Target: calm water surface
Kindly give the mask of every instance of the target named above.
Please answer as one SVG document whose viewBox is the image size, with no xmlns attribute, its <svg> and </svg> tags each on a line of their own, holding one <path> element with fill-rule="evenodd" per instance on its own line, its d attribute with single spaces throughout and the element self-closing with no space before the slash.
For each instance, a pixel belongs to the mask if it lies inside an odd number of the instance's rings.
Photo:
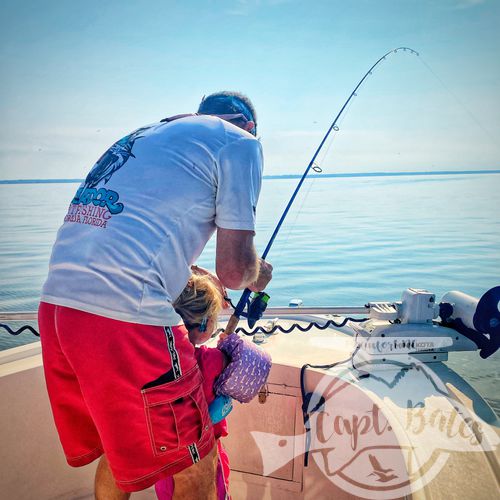
<svg viewBox="0 0 500 500">
<path fill-rule="evenodd" d="M 457 290 L 479 297 L 489 288 L 500 285 L 500 174 L 387 177 L 319 178 L 306 181 L 268 257 L 275 269 L 274 278 L 268 289 L 272 305 L 287 305 L 290 298 L 301 298 L 305 305 L 361 305 L 373 300 L 398 300 L 406 287 L 425 288 L 435 293 L 438 300 L 446 291 Z M 0 218 L 3 230 L 0 235 L 0 311 L 35 310 L 46 273 L 51 247 L 68 205 L 76 190 L 77 184 L 0 185 Z M 500 377 L 500 353 L 484 361 L 475 353 L 455 353 L 450 355 L 449 366 L 469 381 L 500 413 L 500 395 L 497 387 Z M 264 180 L 258 209 L 257 248 L 263 250 L 298 180 Z M 27 332 L 13 338 L 0 330 L 0 349 L 35 341 Z M 200 264 L 213 269 L 214 245 L 212 240 L 199 260 Z M 238 292 L 231 295 L 237 300 Z"/>
</svg>

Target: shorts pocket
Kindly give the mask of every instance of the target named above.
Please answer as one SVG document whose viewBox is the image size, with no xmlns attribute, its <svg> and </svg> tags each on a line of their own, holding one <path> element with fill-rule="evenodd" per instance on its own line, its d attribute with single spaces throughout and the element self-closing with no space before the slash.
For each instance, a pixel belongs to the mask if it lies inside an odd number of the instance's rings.
<svg viewBox="0 0 500 500">
<path fill-rule="evenodd" d="M 203 378 L 197 364 L 185 374 L 172 382 L 141 390 L 153 449 L 155 455 L 162 455 L 200 441 L 204 432 L 210 429 L 208 409 L 202 386 Z"/>
</svg>

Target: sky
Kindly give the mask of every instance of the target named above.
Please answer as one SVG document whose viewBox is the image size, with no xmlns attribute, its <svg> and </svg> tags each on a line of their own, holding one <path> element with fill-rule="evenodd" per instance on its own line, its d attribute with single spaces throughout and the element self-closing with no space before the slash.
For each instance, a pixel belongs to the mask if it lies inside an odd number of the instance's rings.
<svg viewBox="0 0 500 500">
<path fill-rule="evenodd" d="M 406 46 L 420 52 L 418 57 L 406 52 L 391 53 L 366 81 L 340 121 L 340 128 L 317 158 L 324 173 L 383 171 L 422 171 L 500 168 L 500 2 L 496 0 L 185 0 L 105 0 L 2 0 L 0 8 L 0 116 L 0 179 L 82 178 L 109 145 L 136 128 L 175 114 L 195 111 L 203 95 L 224 89 L 244 91 L 257 108 L 259 134 L 265 153 L 265 174 L 301 174 L 336 114 L 369 67 L 382 55 L 395 47 Z"/>
</svg>

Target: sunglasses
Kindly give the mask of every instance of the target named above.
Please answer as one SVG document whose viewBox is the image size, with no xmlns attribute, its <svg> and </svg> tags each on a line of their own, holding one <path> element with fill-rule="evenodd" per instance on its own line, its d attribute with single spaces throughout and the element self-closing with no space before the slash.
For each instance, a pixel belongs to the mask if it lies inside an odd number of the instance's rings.
<svg viewBox="0 0 500 500">
<path fill-rule="evenodd" d="M 236 113 L 232 114 L 221 114 L 213 115 L 230 122 L 243 129 L 247 123 L 251 121 L 242 113 Z M 252 135 L 256 136 L 256 127 L 254 123 L 254 127 L 249 131 Z"/>
<path fill-rule="evenodd" d="M 213 97 L 210 100 L 219 103 L 221 108 L 233 111 L 233 113 L 221 114 L 214 115 L 234 123 L 239 126 L 244 125 L 250 121 L 255 122 L 253 114 L 248 106 L 236 96 L 230 96 L 225 95 Z M 256 137 L 256 125 L 249 132 Z M 202 103 L 206 100 L 203 96 Z"/>
</svg>

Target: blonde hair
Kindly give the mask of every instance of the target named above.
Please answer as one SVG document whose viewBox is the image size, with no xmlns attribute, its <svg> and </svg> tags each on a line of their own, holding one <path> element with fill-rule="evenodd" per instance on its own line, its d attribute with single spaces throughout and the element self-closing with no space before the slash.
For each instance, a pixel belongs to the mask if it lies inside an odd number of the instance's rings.
<svg viewBox="0 0 500 500">
<path fill-rule="evenodd" d="M 177 313 L 181 316 L 186 327 L 190 329 L 200 325 L 204 319 L 215 317 L 219 314 L 223 307 L 223 298 L 219 289 L 215 284 L 209 275 L 197 274 L 192 274 L 186 286 L 177 299 L 173 302 L 173 306 Z"/>
</svg>

